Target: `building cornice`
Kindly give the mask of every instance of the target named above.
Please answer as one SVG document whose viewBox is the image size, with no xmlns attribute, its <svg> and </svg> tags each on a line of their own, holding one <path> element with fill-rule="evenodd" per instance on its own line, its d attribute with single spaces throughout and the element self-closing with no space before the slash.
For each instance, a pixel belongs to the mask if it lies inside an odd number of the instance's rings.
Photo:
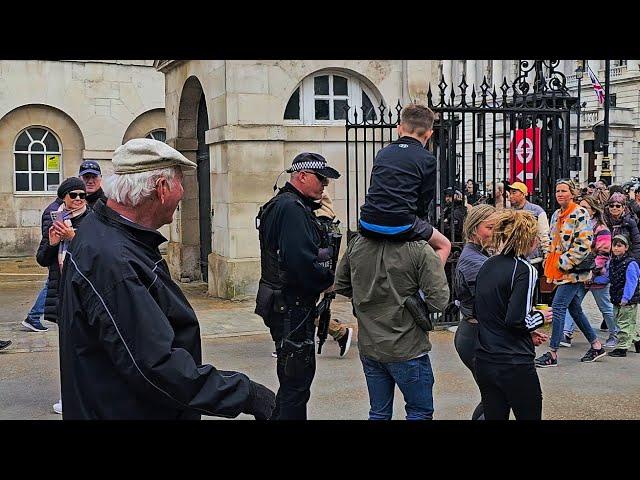
<svg viewBox="0 0 640 480">
<path fill-rule="evenodd" d="M 186 60 L 154 60 L 154 68 L 160 72 L 165 73 L 183 63 Z"/>
</svg>

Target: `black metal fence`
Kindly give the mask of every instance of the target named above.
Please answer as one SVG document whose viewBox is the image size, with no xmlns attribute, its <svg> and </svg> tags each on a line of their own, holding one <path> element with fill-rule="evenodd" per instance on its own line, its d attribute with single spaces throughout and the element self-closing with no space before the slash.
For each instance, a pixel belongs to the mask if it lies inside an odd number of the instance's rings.
<svg viewBox="0 0 640 480">
<path fill-rule="evenodd" d="M 556 70 L 559 60 L 519 61 L 518 76 L 510 83 L 503 77 L 500 86 L 490 85 L 485 76 L 478 87 L 467 84 L 464 75 L 457 86 L 448 85 L 443 77 L 433 92 L 430 84 L 426 103 L 437 115 L 433 134 L 426 146 L 437 158 L 437 187 L 436 196 L 430 207 L 429 221 L 452 240 L 452 253 L 445 269 L 451 285 L 452 273 L 462 248 L 461 225 L 454 225 L 455 210 L 481 203 L 491 203 L 502 209 L 508 207 L 507 186 L 515 181 L 525 182 L 529 191 L 529 200 L 542 206 L 549 215 L 555 208 L 554 187 L 556 179 L 569 177 L 570 141 L 570 113 L 577 99 L 569 95 L 565 76 Z M 397 138 L 396 130 L 402 106 L 399 100 L 395 106 L 388 107 L 381 103 L 379 107 L 346 112 L 347 218 L 348 236 L 358 231 L 359 207 L 363 204 L 376 152 Z M 457 317 L 441 316 L 436 321 L 446 324 L 457 322 Z"/>
</svg>

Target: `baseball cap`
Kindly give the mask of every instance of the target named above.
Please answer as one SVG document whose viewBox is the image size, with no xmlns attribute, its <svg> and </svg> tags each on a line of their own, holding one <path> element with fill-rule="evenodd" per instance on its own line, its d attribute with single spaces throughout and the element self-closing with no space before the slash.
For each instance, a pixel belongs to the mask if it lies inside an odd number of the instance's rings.
<svg viewBox="0 0 640 480">
<path fill-rule="evenodd" d="M 285 171 L 288 173 L 292 173 L 297 171 L 306 170 L 315 172 L 327 178 L 336 179 L 340 177 L 340 173 L 335 169 L 327 164 L 327 162 L 325 158 L 318 153 L 304 152 L 299 154 L 293 159 L 291 167 Z"/>
<path fill-rule="evenodd" d="M 617 241 L 624 243 L 628 248 L 630 245 L 630 243 L 628 238 L 623 234 L 618 234 L 613 237 L 612 243 L 616 241 Z"/>
<path fill-rule="evenodd" d="M 525 195 L 528 195 L 528 188 L 524 183 L 520 182 L 515 182 L 508 186 L 509 191 L 510 190 L 517 190 L 521 192 Z"/>
<path fill-rule="evenodd" d="M 170 146 L 163 142 L 152 139 L 144 138 L 138 138 L 130 140 L 115 150 L 112 159 L 115 174 L 120 175 L 151 171 L 176 166 L 184 168 L 196 168 L 197 164 L 189 160 L 179 152 Z"/>
<path fill-rule="evenodd" d="M 79 171 L 79 176 L 87 174 L 101 175 L 101 169 L 99 165 L 96 161 L 92 160 L 84 160 L 80 166 Z"/>
</svg>

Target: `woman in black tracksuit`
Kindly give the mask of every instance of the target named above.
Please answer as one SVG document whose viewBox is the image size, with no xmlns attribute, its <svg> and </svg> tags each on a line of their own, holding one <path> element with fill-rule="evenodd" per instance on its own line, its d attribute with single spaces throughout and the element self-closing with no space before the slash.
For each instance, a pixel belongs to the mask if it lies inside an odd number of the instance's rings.
<svg viewBox="0 0 640 480">
<path fill-rule="evenodd" d="M 498 214 L 494 225 L 493 240 L 500 253 L 488 259 L 478 272 L 476 283 L 475 311 L 479 329 L 476 357 L 476 375 L 481 394 L 485 420 L 508 420 L 511 409 L 517 419 L 540 420 L 542 411 L 542 394 L 534 362 L 535 354 L 534 346 L 548 340 L 548 335 L 534 331 L 544 324 L 546 318 L 550 320 L 551 310 L 543 312 L 533 310 L 534 292 L 537 280 L 537 271 L 525 258 L 537 245 L 537 222 L 531 212 L 508 210 Z"/>
</svg>

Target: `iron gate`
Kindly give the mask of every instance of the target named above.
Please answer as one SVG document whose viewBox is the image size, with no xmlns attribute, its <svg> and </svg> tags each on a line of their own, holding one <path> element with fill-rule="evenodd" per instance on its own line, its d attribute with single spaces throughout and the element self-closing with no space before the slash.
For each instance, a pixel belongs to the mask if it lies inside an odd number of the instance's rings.
<svg viewBox="0 0 640 480">
<path fill-rule="evenodd" d="M 452 226 L 455 206 L 445 209 L 445 189 L 458 190 L 469 204 L 490 203 L 503 208 L 507 207 L 507 185 L 515 181 L 521 181 L 529 186 L 529 200 L 542 206 L 549 216 L 555 208 L 554 186 L 556 179 L 569 177 L 570 140 L 570 112 L 578 99 L 569 95 L 564 74 L 556 70 L 560 60 L 519 61 L 518 75 L 510 85 L 504 78 L 497 90 L 484 77 L 480 87 L 468 86 L 463 75 L 458 86 L 449 86 L 442 77 L 434 96 L 430 85 L 427 96 L 427 105 L 437 114 L 433 134 L 426 146 L 437 158 L 437 181 L 436 196 L 429 209 L 429 221 L 442 232 L 446 217 Z M 396 128 L 402 106 L 399 101 L 393 108 L 382 104 L 376 108 L 362 108 L 360 113 L 346 108 L 346 202 L 348 239 L 357 231 L 360 207 L 364 202 L 374 158 L 378 150 L 397 138 Z M 445 268 L 451 288 L 451 276 L 462 248 L 462 240 L 459 229 L 451 227 L 448 236 L 452 242 L 452 252 Z M 457 323 L 457 316 L 441 315 L 436 320 L 439 324 Z M 465 191 L 468 179 L 472 182 L 471 191 Z"/>
</svg>

